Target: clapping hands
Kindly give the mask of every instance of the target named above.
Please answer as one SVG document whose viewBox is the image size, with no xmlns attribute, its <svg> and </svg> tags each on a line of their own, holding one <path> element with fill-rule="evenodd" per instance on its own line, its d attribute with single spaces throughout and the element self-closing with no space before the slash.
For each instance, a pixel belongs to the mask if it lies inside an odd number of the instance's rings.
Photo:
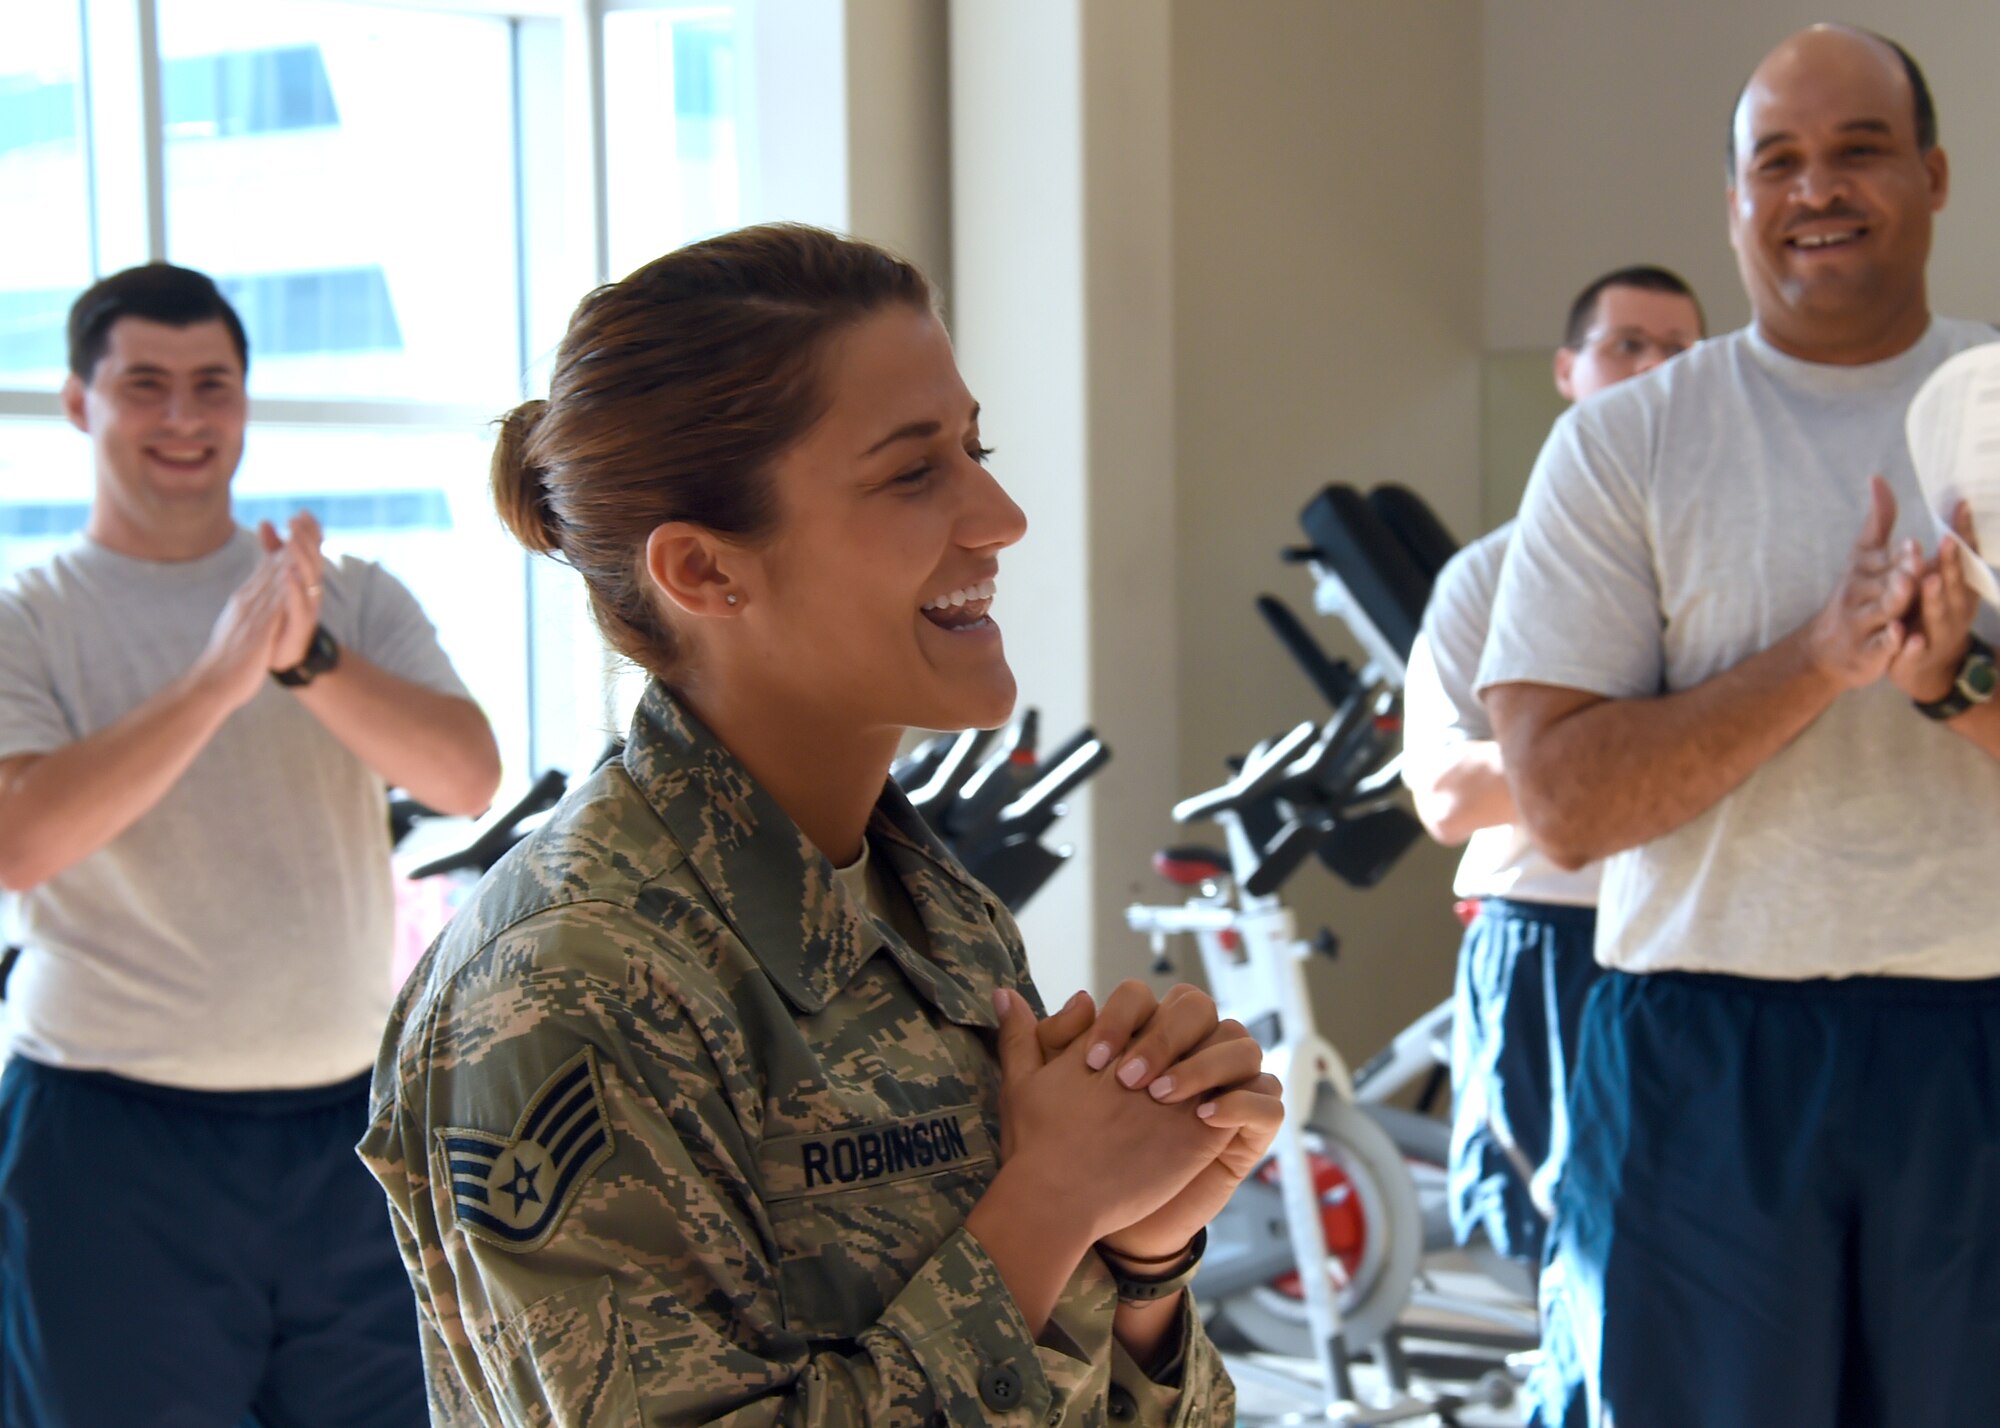
<svg viewBox="0 0 2000 1428">
<path fill-rule="evenodd" d="M 302 512 L 290 521 L 283 539 L 269 522 L 261 522 L 257 531 L 265 554 L 251 575 L 234 593 L 214 625 L 199 668 L 223 694 L 229 708 L 241 707 L 265 687 L 270 672 L 291 668 L 305 658 L 317 625 L 322 596 L 323 563 L 320 526 L 310 514 Z"/>
<path fill-rule="evenodd" d="M 1929 703 L 1946 695 L 1965 655 L 1978 602 L 1964 577 L 1959 546 L 1978 551 L 1969 508 L 1962 502 L 1953 515 L 1954 535 L 1943 536 L 1935 553 L 1927 559 L 1917 540 L 1891 541 L 1898 506 L 1887 482 L 1880 475 L 1871 478 L 1869 509 L 1839 585 L 1807 629 L 1814 661 L 1844 688 L 1860 688 L 1886 675 L 1910 698 Z"/>
<path fill-rule="evenodd" d="M 1979 598 L 1964 577 L 1963 561 L 1968 554 L 1977 559 L 1978 547 L 1969 506 L 1961 501 L 1953 514 L 1953 533 L 1941 538 L 1934 558 L 1921 566 L 1915 597 L 1903 619 L 1906 634 L 1888 669 L 1889 678 L 1914 701 L 1929 703 L 1944 698 L 1950 691 L 1966 653 Z"/>
</svg>

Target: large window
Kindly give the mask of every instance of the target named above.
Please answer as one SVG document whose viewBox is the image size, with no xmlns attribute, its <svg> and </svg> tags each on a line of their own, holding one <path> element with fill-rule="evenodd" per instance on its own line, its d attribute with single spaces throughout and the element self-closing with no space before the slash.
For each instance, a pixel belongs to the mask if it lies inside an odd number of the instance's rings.
<svg viewBox="0 0 2000 1428">
<path fill-rule="evenodd" d="M 513 24 L 497 17 L 415 12 L 327 0 L 159 0 L 168 257 L 217 276 L 243 304 L 253 337 L 258 395 L 386 397 L 420 393 L 428 401 L 493 402 L 513 396 L 520 379 L 513 102 Z"/>
<path fill-rule="evenodd" d="M 713 5 L 664 12 L 624 11 L 606 15 L 606 68 L 608 187 L 612 274 L 627 273 L 691 235 L 724 229 L 735 223 L 739 207 L 736 47 L 730 7 Z"/>
<path fill-rule="evenodd" d="M 235 492 L 242 521 L 314 510 L 332 547 L 380 561 L 415 592 L 495 723 L 515 787 L 550 763 L 575 770 L 616 718 L 613 681 L 572 576 L 546 561 L 530 562 L 499 526 L 485 492 L 492 419 L 546 382 L 546 358 L 582 292 L 692 237 L 741 222 L 738 118 L 746 87 L 746 22 L 732 3 L 411 0 L 143 0 L 120 6 L 37 0 L 0 19 L 0 291 L 0 574 L 40 561 L 81 532 L 93 497 L 89 449 L 59 415 L 67 306 L 95 276 L 152 257 L 211 273 L 241 312 L 251 343 L 252 426 Z"/>
<path fill-rule="evenodd" d="M 68 301 L 92 276 L 87 163 L 80 119 L 81 34 L 76 14 L 61 4 L 10 6 L 3 22 L 7 41 L 0 45 L 0 233 L 6 234 L 7 260 L 0 264 L 0 385 L 49 386 L 59 381 L 63 366 L 63 320 Z"/>
</svg>

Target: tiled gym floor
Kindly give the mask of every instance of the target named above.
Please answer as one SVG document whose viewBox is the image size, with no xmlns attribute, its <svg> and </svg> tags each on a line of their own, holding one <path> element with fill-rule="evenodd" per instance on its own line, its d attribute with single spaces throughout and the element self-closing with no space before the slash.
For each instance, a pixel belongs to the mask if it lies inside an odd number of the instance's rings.
<svg viewBox="0 0 2000 1428">
<path fill-rule="evenodd" d="M 1427 1380 L 1421 1372 L 1413 1373 L 1415 1397 L 1435 1399 L 1440 1394 L 1476 1400 L 1480 1405 L 1454 1409 L 1453 1421 L 1461 1428 L 1520 1428 L 1524 1416 L 1512 1383 L 1505 1375 L 1503 1348 L 1468 1348 L 1463 1340 L 1455 1346 L 1449 1335 L 1454 1327 L 1475 1331 L 1492 1326 L 1430 1307 L 1407 1310 L 1402 1320 L 1407 1338 L 1404 1349 L 1414 1366 L 1460 1364 L 1448 1380 Z M 1325 1420 L 1316 1361 L 1262 1353 L 1225 1351 L 1224 1358 L 1236 1383 L 1241 1428 L 1274 1428 L 1307 1422 L 1369 1424 L 1383 1420 L 1364 1416 Z M 1513 1304 L 1459 1255 L 1440 1256 L 1427 1265 L 1425 1285 L 1456 1302 L 1482 1301 L 1495 1306 Z M 1379 1371 L 1366 1362 L 1354 1366 L 1355 1398 L 1363 1408 L 1385 1408 L 1393 1402 Z M 1433 1413 L 1389 1420 L 1419 1428 L 1433 1428 L 1442 1421 Z M 1501 1403 L 1495 1404 L 1481 1390 L 1482 1367 L 1491 1375 L 1487 1387 L 1498 1386 Z M 1439 1337 L 1421 1337 L 1426 1329 Z"/>
<path fill-rule="evenodd" d="M 1317 1421 L 1344 1422 L 1319 1419 L 1321 1404 L 1317 1381 L 1317 1365 L 1311 1361 L 1257 1354 L 1247 1355 L 1224 1354 L 1238 1394 L 1238 1422 L 1241 1428 L 1268 1428 Z M 1462 1428 L 1519 1428 L 1523 1421 L 1518 1405 L 1503 1407 L 1468 1407 L 1455 1410 L 1455 1421 Z M 1365 1408 L 1386 1406 L 1390 1401 L 1377 1374 L 1366 1364 L 1355 1368 L 1356 1400 Z M 1419 1379 L 1416 1383 L 1417 1395 L 1444 1394 L 1468 1395 L 1472 1386 L 1463 1383 L 1435 1384 Z M 1396 1420 L 1416 1428 L 1433 1428 L 1440 1420 L 1433 1414 Z M 1362 1416 L 1351 1421 L 1365 1424 L 1371 1420 Z"/>
</svg>

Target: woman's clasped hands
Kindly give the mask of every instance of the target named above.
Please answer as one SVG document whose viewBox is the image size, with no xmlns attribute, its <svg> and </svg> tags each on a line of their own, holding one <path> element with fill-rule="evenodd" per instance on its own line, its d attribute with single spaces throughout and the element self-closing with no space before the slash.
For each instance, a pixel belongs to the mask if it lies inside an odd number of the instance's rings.
<svg viewBox="0 0 2000 1428">
<path fill-rule="evenodd" d="M 1279 1081 L 1261 1070 L 1261 1048 L 1238 1022 L 1220 1019 L 1211 996 L 1189 985 L 1176 985 L 1159 999 L 1140 981 L 1128 980 L 1114 990 L 1101 1009 L 1081 991 L 1055 1015 L 1038 1022 L 1022 997 L 999 993 L 1002 1163 L 1031 1180 L 1051 1216 L 1088 1226 L 1089 1238 L 1108 1256 L 1138 1264 L 1156 1264 L 1179 1255 L 1264 1157 L 1284 1115 Z"/>
</svg>

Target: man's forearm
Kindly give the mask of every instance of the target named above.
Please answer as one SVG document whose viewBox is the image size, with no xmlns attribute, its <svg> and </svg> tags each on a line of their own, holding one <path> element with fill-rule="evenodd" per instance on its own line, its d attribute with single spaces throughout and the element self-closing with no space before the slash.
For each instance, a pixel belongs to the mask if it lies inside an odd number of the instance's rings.
<svg viewBox="0 0 2000 1428">
<path fill-rule="evenodd" d="M 295 691 L 298 698 L 340 742 L 392 786 L 400 787 L 425 804 L 443 813 L 476 814 L 488 808 L 500 777 L 500 763 L 491 728 L 475 704 L 392 675 L 350 650 L 343 650 L 336 668 Z"/>
<path fill-rule="evenodd" d="M 234 710 L 217 681 L 192 672 L 174 682 L 105 729 L 46 754 L 8 761 L 0 778 L 0 886 L 23 892 L 62 872 L 106 846 L 161 800 Z"/>
<path fill-rule="evenodd" d="M 1650 698 L 1605 699 L 1539 685 L 1498 685 L 1486 691 L 1517 806 L 1535 843 L 1559 865 L 1573 868 L 1658 838 L 1693 820 L 1726 797 L 1823 713 L 1841 693 L 1841 684 L 1811 660 L 1801 631 L 1688 691 Z"/>
<path fill-rule="evenodd" d="M 1462 844 L 1476 831 L 1519 821 L 1506 776 L 1500 746 L 1496 740 L 1468 740 L 1418 754 L 1405 749 L 1403 778 L 1410 789 L 1420 819 L 1435 840 L 1450 847 Z"/>
<path fill-rule="evenodd" d="M 1994 758 L 2000 758 L 2000 700 L 1993 700 L 1984 704 L 1978 705 L 1947 721 L 1944 726 Z"/>
</svg>

